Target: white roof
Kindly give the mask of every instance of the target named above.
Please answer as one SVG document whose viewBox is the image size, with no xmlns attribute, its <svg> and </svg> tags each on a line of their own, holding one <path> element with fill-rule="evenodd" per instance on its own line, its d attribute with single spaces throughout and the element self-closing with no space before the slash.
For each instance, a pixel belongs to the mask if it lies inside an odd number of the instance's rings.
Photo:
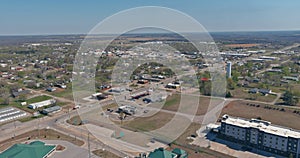
<svg viewBox="0 0 300 158">
<path fill-rule="evenodd" d="M 298 131 L 285 127 L 284 127 L 273 125 L 270 124 L 272 123 L 267 121 L 254 119 L 248 120 L 241 118 L 232 117 L 224 114 L 222 122 L 233 125 L 245 128 L 251 128 L 249 127 L 255 128 L 266 133 L 267 133 L 284 137 L 287 137 L 300 138 L 300 131 Z"/>
</svg>

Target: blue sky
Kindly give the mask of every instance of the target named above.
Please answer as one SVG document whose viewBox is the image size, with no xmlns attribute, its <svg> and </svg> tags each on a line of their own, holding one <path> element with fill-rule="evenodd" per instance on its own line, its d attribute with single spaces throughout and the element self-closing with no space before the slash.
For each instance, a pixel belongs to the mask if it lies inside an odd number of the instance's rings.
<svg viewBox="0 0 300 158">
<path fill-rule="evenodd" d="M 291 0 L 287 1 L 283 0 L 146 0 L 90 0 L 87 2 L 80 0 L 2 0 L 0 4 L 0 35 L 13 35 L 36 34 L 58 34 L 81 33 L 87 33 L 98 23 L 105 18 L 120 11 L 134 7 L 145 6 L 162 6 L 178 10 L 188 14 L 198 20 L 209 32 L 220 31 L 255 31 L 278 30 L 300 30 L 300 0 Z"/>
</svg>

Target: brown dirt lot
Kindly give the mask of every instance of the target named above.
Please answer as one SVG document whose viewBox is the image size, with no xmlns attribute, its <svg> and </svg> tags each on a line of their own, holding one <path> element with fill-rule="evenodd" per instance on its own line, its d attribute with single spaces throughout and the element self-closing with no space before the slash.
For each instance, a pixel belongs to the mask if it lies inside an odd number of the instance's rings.
<svg viewBox="0 0 300 158">
<path fill-rule="evenodd" d="M 249 101 L 234 101 L 225 106 L 220 117 L 224 114 L 227 114 L 233 116 L 245 118 L 249 119 L 253 118 L 257 118 L 259 117 L 264 120 L 269 121 L 273 124 L 283 126 L 289 127 L 295 129 L 300 130 L 300 115 L 295 113 L 293 109 L 290 109 L 283 106 L 265 105 L 263 104 L 252 103 Z M 251 104 L 260 105 L 260 107 L 252 106 L 246 104 Z M 265 106 L 267 106 L 271 108 L 272 109 L 265 108 Z M 280 111 L 283 107 L 284 111 Z"/>
<path fill-rule="evenodd" d="M 154 115 L 150 117 L 141 117 L 137 118 L 132 121 L 127 122 L 123 122 L 123 125 L 126 129 L 126 127 L 130 129 L 145 131 L 149 131 L 157 129 L 164 126 L 167 123 L 172 119 L 174 115 L 172 114 L 167 113 L 163 112 L 159 112 Z"/>
<path fill-rule="evenodd" d="M 202 97 L 202 95 L 199 99 L 199 105 L 198 109 L 196 113 L 196 115 L 204 115 L 207 111 L 210 104 L 212 104 L 211 105 L 210 109 L 215 106 L 212 105 L 216 105 L 222 102 L 222 100 L 220 99 L 214 99 L 207 97 Z M 173 111 L 177 111 L 180 103 L 180 95 L 178 94 L 174 94 L 176 95 L 169 96 L 167 99 L 165 104 L 162 109 Z M 190 104 L 187 102 L 186 101 L 185 106 L 187 106 Z"/>
</svg>

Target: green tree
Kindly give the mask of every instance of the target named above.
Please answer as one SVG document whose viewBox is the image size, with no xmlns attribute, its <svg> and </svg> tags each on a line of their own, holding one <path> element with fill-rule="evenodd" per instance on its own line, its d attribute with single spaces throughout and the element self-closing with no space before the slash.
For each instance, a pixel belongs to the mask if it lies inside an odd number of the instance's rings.
<svg viewBox="0 0 300 158">
<path fill-rule="evenodd" d="M 286 66 L 282 68 L 282 70 L 283 74 L 287 76 L 291 74 L 290 73 L 289 67 Z"/>
<path fill-rule="evenodd" d="M 227 80 L 227 88 L 231 90 L 234 90 L 235 88 L 235 82 L 234 84 L 233 79 L 229 78 Z"/>
<path fill-rule="evenodd" d="M 285 104 L 290 105 L 292 106 L 297 104 L 299 101 L 300 100 L 296 97 L 294 97 L 293 93 L 290 91 L 286 91 L 283 96 L 283 102 L 284 100 Z"/>
</svg>

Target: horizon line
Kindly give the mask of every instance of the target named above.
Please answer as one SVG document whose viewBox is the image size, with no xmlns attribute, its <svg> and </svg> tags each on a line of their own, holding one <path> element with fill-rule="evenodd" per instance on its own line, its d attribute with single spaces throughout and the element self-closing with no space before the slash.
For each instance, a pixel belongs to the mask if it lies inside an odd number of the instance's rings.
<svg viewBox="0 0 300 158">
<path fill-rule="evenodd" d="M 283 29 L 281 30 L 236 30 L 238 31 L 230 30 L 218 31 L 214 31 L 200 32 L 203 33 L 243 33 L 260 32 L 285 32 L 300 31 L 300 29 L 295 29 L 287 30 Z M 0 37 L 11 36 L 60 36 L 83 35 L 85 36 L 88 35 L 88 33 L 43 33 L 39 34 L 33 33 L 31 34 L 0 34 Z M 137 32 L 132 33 L 128 32 L 130 33 L 126 33 L 123 35 L 132 34 L 175 34 L 177 33 L 169 32 Z M 112 33 L 108 33 L 106 34 L 100 34 L 103 35 L 115 35 Z M 184 32 L 187 33 L 196 33 L 194 32 Z M 91 35 L 101 35 L 99 34 L 90 34 Z"/>
</svg>

